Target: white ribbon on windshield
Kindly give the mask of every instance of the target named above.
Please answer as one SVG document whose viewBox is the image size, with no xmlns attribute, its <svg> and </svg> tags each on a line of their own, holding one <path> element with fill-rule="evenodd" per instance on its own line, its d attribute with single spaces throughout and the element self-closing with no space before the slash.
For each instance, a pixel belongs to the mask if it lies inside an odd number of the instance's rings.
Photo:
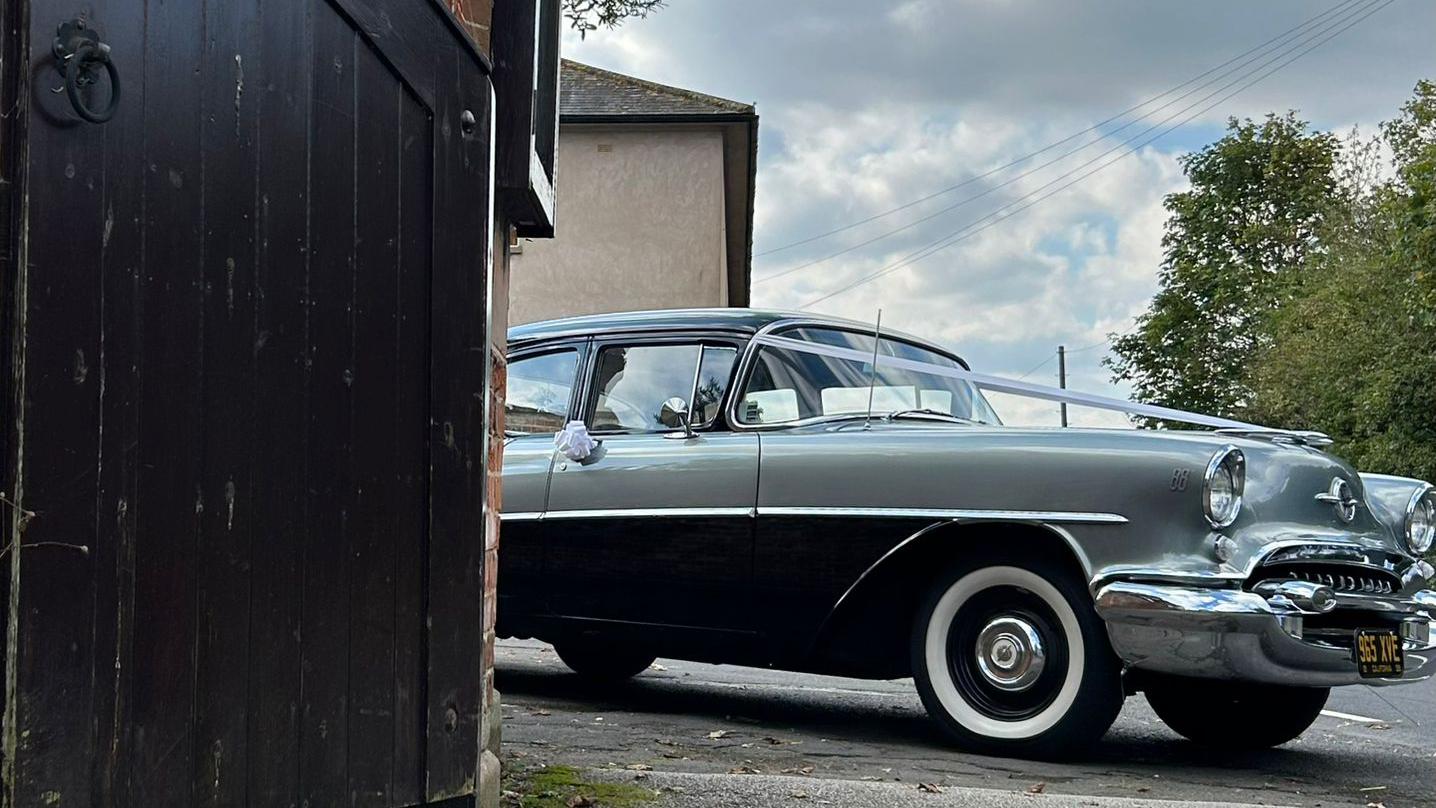
<svg viewBox="0 0 1436 808">
<path fill-rule="evenodd" d="M 957 367 L 949 367 L 898 357 L 880 356 L 880 365 L 966 381 L 981 389 L 1114 411 L 1145 417 L 1217 428 L 1251 430 L 1266 432 L 1281 431 L 1244 422 L 1068 390 L 977 373 Z M 874 361 L 871 352 L 771 335 L 763 335 L 754 338 L 757 343 L 790 350 L 867 363 Z"/>
</svg>

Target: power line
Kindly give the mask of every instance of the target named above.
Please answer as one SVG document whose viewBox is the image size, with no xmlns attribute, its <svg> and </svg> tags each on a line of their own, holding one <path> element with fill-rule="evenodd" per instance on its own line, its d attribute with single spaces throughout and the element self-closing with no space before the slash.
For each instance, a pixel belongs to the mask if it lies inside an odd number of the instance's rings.
<svg viewBox="0 0 1436 808">
<path fill-rule="evenodd" d="M 907 209 L 1008 169 L 1115 121 L 1199 80 L 1304 28 L 1344 7 L 1364 0 L 1343 0 L 1327 10 L 1180 84 L 1086 128 L 1000 166 L 913 201 L 837 228 L 754 254 L 755 258 L 772 254 L 834 235 Z M 1147 113 L 1135 120 L 1140 120 L 1152 113 Z"/>
<path fill-rule="evenodd" d="M 1017 378 L 1019 381 L 1024 379 L 1051 362 L 1058 355 L 1054 352 L 1041 362 L 1024 373 Z"/>
<path fill-rule="evenodd" d="M 1047 188 L 1110 155 L 1236 84 L 1299 47 L 1312 41 L 1315 37 L 1305 39 L 1269 58 L 1256 68 L 1240 76 L 1169 116 L 1010 202 L 898 260 L 868 277 L 803 305 L 811 305 L 895 269 L 900 268 L 960 241 L 1039 202 L 1134 153 L 1138 149 L 1166 135 L 1276 72 L 1335 36 L 1355 25 L 1380 8 L 1371 8 L 1381 0 L 1371 0 L 1367 5 L 1319 32 L 1317 36 L 1354 17 L 1358 18 L 1257 78 L 1189 116 L 1175 125 L 1139 143 L 1136 148 L 1127 152 L 1026 205 L 964 235 L 967 230 Z M 1359 16 L 1366 9 L 1373 9 L 1363 16 Z M 940 243 L 948 239 L 954 239 L 946 244 Z"/>
<path fill-rule="evenodd" d="M 1277 48 L 1272 56 L 1252 70 L 1243 72 L 1242 68 L 1259 59 L 1261 54 L 1244 61 L 1237 67 L 1227 71 L 1096 139 L 1063 153 L 1057 157 L 949 206 L 936 211 L 895 229 L 814 260 L 753 280 L 754 284 L 766 282 L 829 260 L 897 234 L 1000 190 L 1059 162 L 1126 129 L 1231 74 L 1237 73 L 1238 77 L 1200 99 L 1121 142 L 1116 146 L 1090 159 L 1038 189 L 1039 190 L 1095 162 L 1172 120 L 1177 116 L 1255 73 L 1279 57 L 1313 40 L 1315 36 L 1308 38 L 1303 34 L 1294 42 Z M 1316 37 L 1330 29 L 1317 30 Z M 1350 15 L 1336 21 L 1338 23 L 1350 18 Z"/>
<path fill-rule="evenodd" d="M 1145 134 L 1241 80 L 1237 79 L 1155 125 L 1028 193 L 951 233 L 866 276 L 797 307 L 802 310 L 904 267 L 973 236 L 1000 222 L 1026 210 L 1131 155 L 1138 149 L 1168 134 L 1263 80 L 1389 5 L 1396 0 L 1372 0 L 1363 10 L 1356 13 L 1356 18 L 1270 70 L 1165 130 L 1140 143 L 1134 148 L 1043 195 L 979 227 L 978 223 L 1036 195 L 1039 191 L 1114 152 Z"/>
</svg>

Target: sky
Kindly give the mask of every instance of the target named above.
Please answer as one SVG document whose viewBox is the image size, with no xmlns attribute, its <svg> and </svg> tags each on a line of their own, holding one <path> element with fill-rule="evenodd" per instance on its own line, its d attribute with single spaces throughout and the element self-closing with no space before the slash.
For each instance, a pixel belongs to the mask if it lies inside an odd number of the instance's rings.
<svg viewBox="0 0 1436 808">
<path fill-rule="evenodd" d="M 619 28 L 564 36 L 564 57 L 663 83 L 755 104 L 761 121 L 755 219 L 752 305 L 837 315 L 871 322 L 881 307 L 884 326 L 927 337 L 954 349 L 978 371 L 1055 385 L 1057 345 L 1068 346 L 1068 387 L 1123 399 L 1131 393 L 1102 366 L 1110 334 L 1128 331 L 1157 288 L 1166 195 L 1188 187 L 1177 158 L 1220 137 L 1227 120 L 1295 109 L 1320 130 L 1374 133 L 1379 122 L 1393 116 L 1420 78 L 1436 78 L 1436 3 L 1429 0 L 1107 0 L 1083 3 L 1059 0 L 669 0 L 667 7 Z M 992 395 L 997 410 L 1008 423 L 1056 425 L 1056 404 Z M 1125 424 L 1120 414 L 1072 409 L 1074 425 Z M 836 234 L 779 249 L 929 197 L 933 198 Z M 828 299 L 817 299 L 900 261 L 903 265 Z M 1002 167 L 1075 134 L 1067 141 L 1010 168 Z M 959 239 L 928 254 L 919 252 L 946 239 Z"/>
</svg>

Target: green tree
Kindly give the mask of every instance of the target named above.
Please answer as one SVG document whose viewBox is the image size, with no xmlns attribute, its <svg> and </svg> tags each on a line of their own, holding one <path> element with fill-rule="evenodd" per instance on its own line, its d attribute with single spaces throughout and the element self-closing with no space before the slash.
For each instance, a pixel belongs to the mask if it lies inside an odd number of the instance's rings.
<svg viewBox="0 0 1436 808">
<path fill-rule="evenodd" d="M 571 27 L 583 36 L 600 28 L 616 28 L 629 18 L 643 18 L 665 5 L 665 0 L 563 0 L 562 5 L 563 14 L 569 20 Z"/>
<path fill-rule="evenodd" d="M 1255 418 L 1271 425 L 1323 430 L 1336 440 L 1333 451 L 1364 470 L 1436 479 L 1436 328 L 1433 318 L 1433 282 L 1436 276 L 1436 84 L 1424 80 L 1396 119 L 1383 125 L 1382 138 L 1396 169 L 1394 177 L 1381 181 L 1371 166 L 1379 144 L 1370 142 L 1348 149 L 1341 171 L 1344 205 L 1333 209 L 1321 237 L 1329 247 L 1311 260 L 1303 289 L 1270 318 L 1268 338 L 1252 366 Z"/>
<path fill-rule="evenodd" d="M 1319 249 L 1318 236 L 1338 189 L 1334 168 L 1340 145 L 1334 135 L 1311 131 L 1307 123 L 1292 113 L 1268 116 L 1261 122 L 1230 120 L 1224 138 L 1180 160 L 1192 186 L 1189 190 L 1169 195 L 1163 203 L 1170 214 L 1163 239 L 1164 259 L 1159 272 L 1160 289 L 1132 332 L 1113 341 L 1114 358 L 1106 361 L 1116 380 L 1130 381 L 1139 401 L 1235 418 L 1246 418 L 1252 396 L 1248 368 L 1263 343 L 1266 317 L 1300 285 L 1300 269 L 1308 255 Z"/>
</svg>

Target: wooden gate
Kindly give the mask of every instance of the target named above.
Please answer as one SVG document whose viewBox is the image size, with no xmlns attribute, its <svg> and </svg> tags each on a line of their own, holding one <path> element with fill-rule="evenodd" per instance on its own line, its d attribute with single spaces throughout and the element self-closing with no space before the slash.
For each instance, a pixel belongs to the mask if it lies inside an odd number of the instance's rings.
<svg viewBox="0 0 1436 808">
<path fill-rule="evenodd" d="M 482 539 L 493 102 L 487 63 L 433 0 L 6 0 L 4 14 L 4 160 L 6 370 L 3 581 L 8 630 L 2 795 L 6 806 L 398 806 L 473 799 L 478 751 Z M 80 120 L 51 50 L 59 25 L 77 18 L 107 45 L 123 92 L 107 124 Z M 101 70 L 80 98 L 103 110 L 113 82 Z"/>
</svg>

